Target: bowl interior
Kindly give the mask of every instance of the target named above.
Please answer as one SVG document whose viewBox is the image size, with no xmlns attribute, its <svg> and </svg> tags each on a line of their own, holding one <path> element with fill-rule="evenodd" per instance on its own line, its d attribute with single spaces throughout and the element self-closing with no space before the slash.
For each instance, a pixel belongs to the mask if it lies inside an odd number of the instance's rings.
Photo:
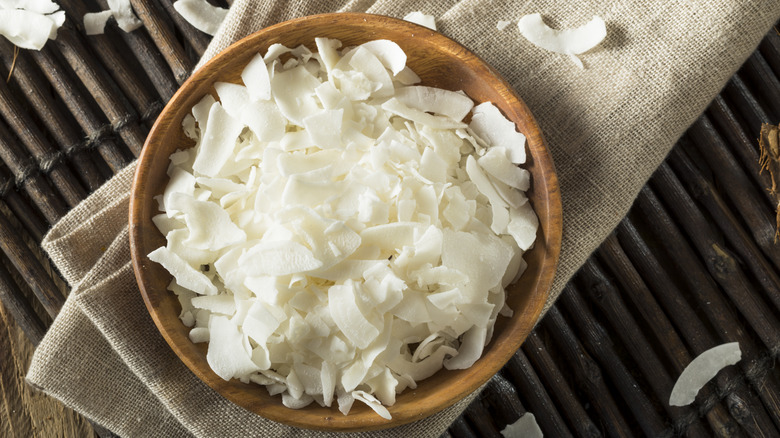
<svg viewBox="0 0 780 438">
<path fill-rule="evenodd" d="M 557 262 L 561 239 L 561 204 L 554 167 L 538 127 L 529 110 L 502 78 L 481 60 L 462 46 L 438 33 L 405 21 L 374 15 L 342 13 L 307 17 L 286 22 L 264 29 L 236 43 L 215 57 L 185 82 L 163 111 L 151 131 L 139 160 L 131 195 L 130 218 L 131 253 L 137 280 L 148 310 L 160 331 L 180 359 L 202 380 L 232 402 L 269 419 L 295 426 L 325 430 L 368 430 L 392 427 L 429 416 L 453 404 L 478 388 L 502 367 L 519 347 L 538 319 L 547 297 Z M 452 90 L 463 90 L 477 102 L 492 101 L 527 136 L 529 159 L 525 167 L 532 173 L 532 188 L 527 194 L 540 220 L 540 226 L 535 247 L 524 256 L 529 265 L 521 280 L 507 290 L 507 301 L 515 314 L 510 318 L 499 317 L 493 338 L 478 362 L 468 369 L 456 371 L 443 370 L 400 394 L 395 405 L 389 408 L 394 420 L 384 420 L 360 403 L 356 403 L 348 416 L 343 416 L 337 409 L 323 408 L 315 404 L 296 412 L 284 407 L 279 396 L 270 397 L 264 387 L 223 380 L 211 371 L 206 360 L 207 345 L 190 343 L 187 329 L 178 318 L 180 307 L 175 296 L 165 289 L 172 278 L 160 265 L 149 261 L 147 254 L 166 243 L 150 219 L 159 212 L 153 197 L 161 193 L 167 183 L 168 156 L 177 149 L 194 146 L 181 129 L 182 119 L 204 95 L 213 91 L 213 83 L 219 81 L 239 82 L 242 69 L 256 53 L 266 51 L 271 44 L 280 43 L 290 47 L 304 44 L 314 50 L 314 37 L 338 38 L 346 47 L 377 39 L 390 39 L 400 45 L 408 55 L 407 64 L 422 78 L 422 84 Z"/>
</svg>

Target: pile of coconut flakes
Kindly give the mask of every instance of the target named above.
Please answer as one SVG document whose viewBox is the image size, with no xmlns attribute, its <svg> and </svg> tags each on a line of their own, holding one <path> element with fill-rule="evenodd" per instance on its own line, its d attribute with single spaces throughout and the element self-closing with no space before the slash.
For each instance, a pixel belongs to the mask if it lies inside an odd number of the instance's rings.
<svg viewBox="0 0 780 438">
<path fill-rule="evenodd" d="M 336 403 L 346 415 L 355 399 L 365 403 L 386 419 L 398 393 L 442 369 L 469 368 L 481 355 L 499 314 L 512 315 L 505 305 L 505 288 L 526 269 L 521 255 L 534 243 L 538 221 L 523 191 L 530 187 L 529 172 L 517 166 L 525 161 L 525 139 L 491 102 L 476 105 L 463 93 L 415 85 L 420 79 L 405 65 L 406 55 L 396 43 L 381 39 L 341 51 L 338 40 L 316 38 L 317 52 L 274 45 L 251 61 L 242 72 L 243 84 L 215 83 L 218 101 L 207 94 L 185 119 L 182 127 L 197 146 L 173 153 L 168 171 L 170 182 L 158 200 L 162 213 L 153 218 L 168 243 L 148 255 L 175 276 L 168 288 L 179 296 L 183 319 L 194 342 L 209 342 L 207 360 L 219 377 L 263 384 L 272 395 L 281 394 L 284 405 L 297 409 L 314 402 L 326 407 Z"/>
</svg>

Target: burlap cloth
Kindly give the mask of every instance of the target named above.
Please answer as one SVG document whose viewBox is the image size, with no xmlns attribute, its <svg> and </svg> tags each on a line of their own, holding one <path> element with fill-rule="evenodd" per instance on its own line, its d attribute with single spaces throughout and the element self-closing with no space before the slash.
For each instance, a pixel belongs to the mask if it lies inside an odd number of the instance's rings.
<svg viewBox="0 0 780 438">
<path fill-rule="evenodd" d="M 207 50 L 206 59 L 254 30 L 294 17 L 333 11 L 363 11 L 399 17 L 417 9 L 436 16 L 440 31 L 467 46 L 500 71 L 518 91 L 537 118 L 552 150 L 560 180 L 564 212 L 563 250 L 552 296 L 556 298 L 563 285 L 627 212 L 636 194 L 684 130 L 694 121 L 780 16 L 780 0 L 594 0 L 584 1 L 536 0 L 519 2 L 482 0 L 460 1 L 441 0 L 265 1 L 236 0 L 222 27 Z M 29 382 L 122 436 L 195 436 L 209 437 L 310 436 L 316 433 L 281 426 L 261 418 L 225 400 L 199 380 L 177 359 L 155 328 L 139 295 L 130 263 L 127 224 L 129 190 L 134 166 L 128 167 L 65 217 L 44 239 L 43 246 L 73 289 L 67 302 L 35 354 L 27 378 Z M 541 12 L 553 26 L 576 27 L 598 14 L 606 20 L 609 35 L 600 47 L 582 57 L 588 69 L 580 70 L 567 57 L 542 51 L 521 38 L 515 24 L 523 14 Z M 398 437 L 439 436 L 470 402 L 466 400 L 431 418 L 374 435 Z M 502 32 L 495 29 L 498 20 L 511 20 L 513 24 Z"/>
</svg>

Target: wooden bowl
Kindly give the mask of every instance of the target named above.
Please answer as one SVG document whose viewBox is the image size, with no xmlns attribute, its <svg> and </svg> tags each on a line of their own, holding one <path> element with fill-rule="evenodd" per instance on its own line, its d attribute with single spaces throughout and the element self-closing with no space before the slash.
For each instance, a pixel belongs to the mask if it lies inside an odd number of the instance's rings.
<svg viewBox="0 0 780 438">
<path fill-rule="evenodd" d="M 434 31 L 408 22 L 381 16 L 350 13 L 311 16 L 277 24 L 244 38 L 213 58 L 186 81 L 164 109 L 150 132 L 139 160 L 133 184 L 130 208 L 130 241 L 133 265 L 141 293 L 152 318 L 173 350 L 198 377 L 226 398 L 238 405 L 266 418 L 293 426 L 323 430 L 371 430 L 392 427 L 424 418 L 451 406 L 484 384 L 508 361 L 524 340 L 539 318 L 555 272 L 561 241 L 561 205 L 558 184 L 553 164 L 538 126 L 527 107 L 498 73 L 463 46 Z M 314 50 L 314 37 L 336 38 L 348 46 L 376 39 L 389 39 L 399 44 L 408 55 L 407 64 L 422 78 L 422 84 L 453 90 L 463 90 L 477 102 L 492 101 L 527 136 L 529 155 L 527 167 L 532 176 L 532 188 L 527 194 L 541 222 L 535 247 L 524 256 L 529 266 L 520 281 L 508 290 L 507 301 L 514 312 L 513 318 L 499 318 L 492 341 L 487 346 L 481 359 L 468 369 L 455 371 L 442 370 L 419 384 L 415 390 L 408 389 L 398 396 L 396 405 L 388 408 L 394 419 L 387 422 L 361 403 L 355 403 L 349 415 L 344 416 L 335 408 L 324 408 L 314 404 L 296 411 L 284 407 L 279 396 L 271 397 L 262 386 L 222 380 L 207 365 L 205 344 L 193 344 L 188 337 L 188 330 L 179 319 L 180 306 L 175 296 L 165 289 L 172 278 L 160 265 L 150 262 L 146 254 L 165 244 L 165 240 L 152 223 L 151 217 L 159 212 L 153 197 L 162 193 L 167 181 L 168 156 L 177 149 L 191 147 L 194 143 L 184 135 L 181 125 L 182 119 L 205 94 L 213 91 L 212 84 L 217 81 L 239 82 L 241 70 L 257 52 L 265 52 L 273 42 L 293 46 L 304 44 Z"/>
</svg>

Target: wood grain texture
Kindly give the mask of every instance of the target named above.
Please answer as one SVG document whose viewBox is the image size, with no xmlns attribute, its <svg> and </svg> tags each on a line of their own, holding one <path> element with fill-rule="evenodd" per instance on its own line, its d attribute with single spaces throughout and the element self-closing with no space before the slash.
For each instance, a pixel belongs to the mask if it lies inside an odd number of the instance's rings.
<svg viewBox="0 0 780 438">
<path fill-rule="evenodd" d="M 269 27 L 238 42 L 214 58 L 190 78 L 174 96 L 152 129 L 140 159 L 131 197 L 130 234 L 134 268 L 148 309 L 163 335 L 176 353 L 193 372 L 228 399 L 269 419 L 301 427 L 332 430 L 370 430 L 390 427 L 418 420 L 446 408 L 475 390 L 497 372 L 513 355 L 536 322 L 546 301 L 561 243 L 561 206 L 554 166 L 536 122 L 525 105 L 497 73 L 464 47 L 436 32 L 404 21 L 372 15 L 343 13 L 306 17 Z M 393 419 L 390 423 L 378 417 L 366 406 L 356 406 L 349 416 L 342 416 L 334 409 L 310 406 L 291 416 L 278 397 L 271 397 L 254 386 L 224 381 L 213 373 L 206 362 L 206 345 L 190 343 L 187 328 L 178 320 L 179 306 L 176 297 L 165 289 L 171 277 L 161 266 L 149 261 L 145 254 L 164 244 L 164 238 L 151 223 L 157 207 L 152 198 L 162 192 L 167 180 L 167 158 L 174 150 L 193 146 L 180 129 L 182 119 L 216 81 L 237 82 L 242 69 L 255 54 L 278 42 L 290 46 L 304 44 L 314 48 L 314 37 L 338 38 L 346 46 L 383 38 L 397 42 L 408 55 L 407 65 L 421 77 L 424 85 L 464 91 L 477 102 L 492 101 L 526 135 L 530 154 L 526 167 L 531 173 L 534 184 L 528 195 L 540 220 L 540 229 L 534 249 L 525 254 L 529 266 L 521 281 L 508 291 L 507 303 L 516 312 L 512 318 L 498 321 L 493 339 L 478 362 L 468 370 L 442 371 L 421 383 L 415 391 L 406 391 L 390 409 Z"/>
</svg>

